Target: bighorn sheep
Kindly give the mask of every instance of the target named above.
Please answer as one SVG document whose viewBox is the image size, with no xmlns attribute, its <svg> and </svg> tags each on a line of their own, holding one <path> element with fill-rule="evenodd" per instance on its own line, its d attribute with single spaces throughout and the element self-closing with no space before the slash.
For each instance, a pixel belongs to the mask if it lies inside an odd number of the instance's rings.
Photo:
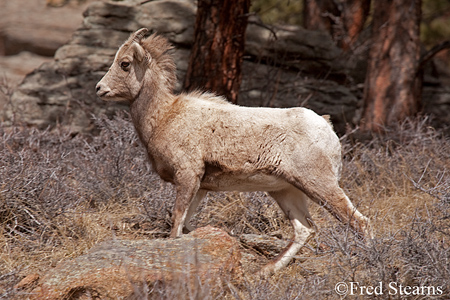
<svg viewBox="0 0 450 300">
<path fill-rule="evenodd" d="M 327 119 L 306 108 L 279 109 L 239 107 L 228 102 L 221 97 L 208 93 L 195 92 L 176 95 L 172 91 L 176 79 L 174 62 L 169 52 L 172 48 L 166 39 L 157 35 L 146 36 L 148 30 L 144 28 L 135 32 L 119 49 L 109 70 L 96 86 L 97 96 L 106 101 L 129 101 L 130 113 L 140 139 L 147 149 L 149 158 L 155 170 L 161 178 L 174 184 L 176 188 L 176 197 L 173 214 L 173 226 L 170 236 L 175 237 L 182 235 L 184 225 L 190 230 L 189 220 L 207 191 L 266 191 L 274 198 L 289 219 L 294 231 L 293 239 L 286 249 L 264 268 L 264 273 L 270 273 L 286 266 L 315 230 L 307 206 L 308 198 L 323 206 L 340 221 L 348 225 L 362 236 L 368 236 L 368 219 L 355 208 L 338 184 L 341 166 L 341 143 Z"/>
</svg>

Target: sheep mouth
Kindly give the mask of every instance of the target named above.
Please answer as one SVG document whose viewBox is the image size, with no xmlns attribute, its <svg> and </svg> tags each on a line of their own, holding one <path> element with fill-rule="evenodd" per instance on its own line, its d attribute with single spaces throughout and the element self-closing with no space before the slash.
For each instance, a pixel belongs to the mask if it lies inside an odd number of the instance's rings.
<svg viewBox="0 0 450 300">
<path fill-rule="evenodd" d="M 97 95 L 101 100 L 111 102 L 123 102 L 127 101 L 127 99 L 113 94 L 109 91 L 101 91 L 97 92 Z"/>
<path fill-rule="evenodd" d="M 98 97 L 104 101 L 118 101 L 122 100 L 114 95 L 111 91 L 105 91 L 101 90 L 96 93 Z"/>
<path fill-rule="evenodd" d="M 103 99 L 105 98 L 109 98 L 108 93 L 110 92 L 106 91 L 98 91 L 97 94 L 98 97 Z"/>
</svg>

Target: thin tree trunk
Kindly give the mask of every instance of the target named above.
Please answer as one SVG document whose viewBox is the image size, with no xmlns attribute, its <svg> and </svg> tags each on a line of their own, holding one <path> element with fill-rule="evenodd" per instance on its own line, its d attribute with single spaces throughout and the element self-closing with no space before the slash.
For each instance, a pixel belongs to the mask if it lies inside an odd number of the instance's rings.
<svg viewBox="0 0 450 300">
<path fill-rule="evenodd" d="M 370 11 L 370 0 L 346 0 L 341 5 L 342 9 L 341 14 L 342 26 L 343 32 L 340 38 L 338 43 L 342 49 L 347 50 L 351 49 L 353 45 L 357 39 L 360 33 L 363 29 L 368 16 Z"/>
<path fill-rule="evenodd" d="M 321 30 L 329 32 L 331 35 L 333 32 L 333 23 L 334 25 L 333 17 L 339 16 L 339 12 L 338 8 L 333 0 L 304 0 L 303 19 L 305 28 L 311 30 Z"/>
<path fill-rule="evenodd" d="M 406 118 L 414 115 L 419 111 L 421 94 L 421 76 L 417 74 L 420 61 L 420 32 L 421 0 L 386 0 L 375 2 L 373 21 L 372 46 L 369 56 L 369 62 L 364 91 L 364 106 L 361 124 L 362 129 L 366 131 L 382 132 L 385 127 L 389 127 Z"/>
<path fill-rule="evenodd" d="M 338 45 L 345 50 L 351 49 L 351 47 L 364 27 L 366 21 L 370 11 L 370 0 L 304 0 L 304 27 L 311 30 L 321 30 L 329 32 L 330 34 Z"/>
<path fill-rule="evenodd" d="M 241 81 L 241 66 L 243 57 L 245 42 L 245 32 L 248 20 L 248 15 L 250 4 L 250 0 L 198 0 L 198 8 L 195 29 L 195 40 L 190 57 L 189 64 L 184 84 L 184 88 L 188 90 L 201 89 L 205 89 L 225 96 L 230 102 L 237 103 L 237 99 Z"/>
</svg>

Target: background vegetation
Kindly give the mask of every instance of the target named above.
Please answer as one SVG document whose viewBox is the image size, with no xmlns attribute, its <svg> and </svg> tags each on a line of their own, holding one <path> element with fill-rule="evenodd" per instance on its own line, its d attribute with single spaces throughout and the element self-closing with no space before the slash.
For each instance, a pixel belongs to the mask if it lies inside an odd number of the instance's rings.
<svg viewBox="0 0 450 300">
<path fill-rule="evenodd" d="M 447 0 L 422 0 L 421 40 L 428 50 L 429 49 L 450 37 L 450 2 Z M 269 24 L 303 25 L 303 1 L 281 0 L 252 0 L 251 10 L 259 16 L 264 23 Z M 438 57 L 446 61 L 450 68 L 450 51 L 446 51 Z M 372 21 L 370 17 L 366 23 L 368 27 Z"/>
<path fill-rule="evenodd" d="M 127 115 L 121 113 L 113 121 L 101 116 L 96 121 L 101 133 L 96 136 L 76 135 L 56 130 L 51 132 L 18 126 L 0 129 L 0 298 L 26 297 L 28 291 L 13 288 L 27 274 L 41 273 L 65 259 L 79 256 L 100 241 L 115 237 L 133 239 L 167 237 L 170 229 L 170 214 L 174 199 L 174 191 L 171 185 L 162 182 L 152 173 Z M 364 244 L 338 223 L 323 208 L 310 204 L 319 233 L 303 250 L 290 266 L 268 280 L 260 280 L 249 277 L 234 289 L 203 286 L 203 299 L 338 299 L 333 287 L 337 283 L 355 281 L 369 285 L 394 282 L 412 286 L 441 286 L 444 292 L 432 299 L 447 299 L 450 295 L 450 148 L 450 141 L 428 126 L 426 120 L 407 121 L 394 131 L 364 144 L 353 141 L 351 133 L 343 137 L 344 163 L 342 185 L 358 207 L 373 220 L 375 239 L 372 244 Z M 289 240 L 291 234 L 289 224 L 275 203 L 263 193 L 217 193 L 208 195 L 192 222 L 197 226 L 212 225 L 222 228 L 235 237 L 243 233 L 266 234 Z M 157 299 L 194 298 L 199 294 L 185 294 L 186 287 L 181 284 L 175 287 L 149 289 Z M 386 294 L 376 299 L 389 299 Z"/>
</svg>

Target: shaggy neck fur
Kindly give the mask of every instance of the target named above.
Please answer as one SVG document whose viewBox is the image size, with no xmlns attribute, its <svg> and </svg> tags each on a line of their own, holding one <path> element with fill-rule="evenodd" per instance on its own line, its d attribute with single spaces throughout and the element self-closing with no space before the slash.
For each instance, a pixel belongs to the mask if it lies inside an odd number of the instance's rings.
<svg viewBox="0 0 450 300">
<path fill-rule="evenodd" d="M 135 100 L 131 101 L 130 108 L 131 115 L 136 129 L 143 143 L 147 144 L 148 140 L 152 137 L 156 127 L 164 119 L 166 114 L 170 111 L 177 98 L 173 93 L 173 89 L 176 78 L 176 68 L 172 58 L 168 53 L 171 47 L 166 40 L 154 35 L 152 35 L 139 43 L 145 50 L 147 55 L 148 65 L 144 78 L 140 92 Z"/>
<path fill-rule="evenodd" d="M 130 111 L 133 122 L 142 142 L 147 143 L 153 134 L 157 126 L 171 108 L 176 98 L 172 92 L 159 88 L 152 89 L 148 84 L 144 83 L 143 87 L 138 96 L 130 105 Z"/>
</svg>

